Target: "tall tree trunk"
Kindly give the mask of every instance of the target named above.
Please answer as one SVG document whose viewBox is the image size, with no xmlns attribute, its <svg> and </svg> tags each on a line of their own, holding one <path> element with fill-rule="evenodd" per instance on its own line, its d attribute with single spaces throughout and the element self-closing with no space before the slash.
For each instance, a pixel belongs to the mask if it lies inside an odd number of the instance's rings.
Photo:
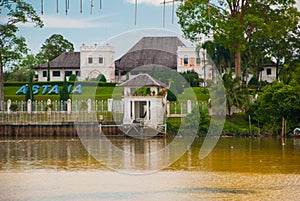
<svg viewBox="0 0 300 201">
<path fill-rule="evenodd" d="M 237 79 L 240 79 L 241 77 L 241 54 L 240 50 L 236 50 L 235 55 L 235 75 Z"/>
<path fill-rule="evenodd" d="M 3 72 L 3 67 L 2 56 L 0 53 L 0 111 L 4 111 L 4 87 Z"/>
</svg>

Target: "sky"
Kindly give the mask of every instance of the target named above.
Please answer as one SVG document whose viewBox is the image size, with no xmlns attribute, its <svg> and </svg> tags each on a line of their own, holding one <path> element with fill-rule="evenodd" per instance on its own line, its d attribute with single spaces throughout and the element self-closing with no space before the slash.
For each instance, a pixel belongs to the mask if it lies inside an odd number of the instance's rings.
<svg viewBox="0 0 300 201">
<path fill-rule="evenodd" d="M 20 35 L 25 37 L 29 48 L 31 49 L 32 53 L 36 54 L 40 49 L 45 40 L 53 34 L 61 34 L 75 46 L 75 51 L 79 51 L 82 44 L 88 45 L 114 43 L 115 44 L 125 43 L 127 46 L 128 41 L 139 38 L 132 32 L 136 32 L 138 36 L 143 35 L 172 35 L 172 33 L 181 37 L 180 27 L 177 23 L 177 18 L 174 12 L 174 24 L 172 21 L 172 3 L 166 5 L 165 10 L 165 28 L 163 28 L 163 5 L 160 3 L 164 0 L 138 0 L 136 25 L 135 22 L 135 0 L 102 0 L 102 9 L 100 9 L 100 0 L 83 0 L 82 13 L 80 13 L 80 0 L 69 0 L 69 8 L 66 16 L 66 0 L 58 0 L 58 13 L 56 0 L 43 0 L 44 4 L 42 10 L 42 0 L 28 0 L 27 2 L 31 3 L 43 21 L 45 26 L 42 28 L 36 28 L 31 24 L 19 24 Z M 91 2 L 93 2 L 93 8 L 91 11 Z M 179 3 L 175 3 L 175 10 L 178 4 Z"/>
<path fill-rule="evenodd" d="M 40 49 L 45 40 L 53 34 L 61 34 L 74 45 L 75 51 L 79 51 L 82 44 L 88 45 L 101 44 L 99 45 L 108 44 L 116 46 L 116 59 L 127 50 L 144 35 L 172 35 L 183 36 L 178 23 L 178 19 L 174 12 L 174 22 L 172 22 L 172 3 L 166 4 L 165 11 L 165 27 L 163 27 L 163 5 L 160 3 L 165 0 L 138 0 L 136 25 L 135 22 L 135 1 L 137 0 L 82 0 L 82 14 L 80 11 L 80 4 L 81 0 L 69 0 L 69 8 L 66 16 L 66 0 L 26 0 L 31 3 L 40 16 L 43 21 L 45 26 L 42 28 L 36 28 L 31 24 L 19 24 L 20 31 L 19 34 L 25 37 L 28 45 L 32 53 L 36 54 Z M 175 3 L 175 11 L 179 4 Z M 102 9 L 100 9 L 100 1 L 102 2 Z M 93 2 L 93 7 L 91 10 L 91 2 Z M 299 7 L 300 0 L 297 1 Z M 0 21 L 4 18 L 0 16 Z"/>
</svg>

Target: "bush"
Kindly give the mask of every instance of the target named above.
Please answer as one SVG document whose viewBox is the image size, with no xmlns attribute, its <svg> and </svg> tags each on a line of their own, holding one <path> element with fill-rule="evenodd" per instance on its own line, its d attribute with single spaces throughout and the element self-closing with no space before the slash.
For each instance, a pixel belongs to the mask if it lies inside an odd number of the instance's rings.
<svg viewBox="0 0 300 201">
<path fill-rule="evenodd" d="M 13 112 L 18 111 L 18 105 L 16 103 L 12 103 L 10 107 L 10 110 L 13 111 Z"/>
<path fill-rule="evenodd" d="M 51 110 L 53 110 L 53 105 L 51 104 L 47 104 L 49 105 L 46 105 L 44 110 L 47 111 L 50 109 Z"/>
<path fill-rule="evenodd" d="M 70 82 L 74 82 L 77 81 L 77 76 L 75 74 L 71 74 L 68 81 Z"/>
</svg>

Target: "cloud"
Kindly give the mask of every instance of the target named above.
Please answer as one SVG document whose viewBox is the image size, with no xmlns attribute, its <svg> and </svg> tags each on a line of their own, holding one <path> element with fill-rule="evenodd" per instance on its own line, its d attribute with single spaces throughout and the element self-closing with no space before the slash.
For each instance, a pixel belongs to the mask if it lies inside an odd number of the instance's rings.
<svg viewBox="0 0 300 201">
<path fill-rule="evenodd" d="M 164 1 L 162 0 L 138 0 L 136 1 L 140 4 L 145 4 L 157 6 L 161 6 L 161 3 Z M 126 2 L 133 3 L 135 3 L 135 0 L 126 0 Z"/>
<path fill-rule="evenodd" d="M 41 16 L 41 18 L 44 23 L 44 27 L 47 28 L 59 28 L 72 29 L 93 28 L 106 27 L 104 26 L 110 25 L 106 22 L 101 22 L 101 20 L 106 17 L 102 16 L 92 17 L 92 16 L 76 18 L 68 16 L 64 16 L 44 15 L 46 16 Z M 34 26 L 30 23 L 22 24 L 20 22 L 19 26 L 25 27 L 29 27 Z M 0 17 L 0 22 L 6 22 L 8 18 L 6 17 Z"/>
<path fill-rule="evenodd" d="M 53 16 L 46 15 L 48 16 L 42 16 L 42 19 L 44 23 L 46 28 L 60 28 L 73 29 L 92 28 L 96 28 L 103 27 L 107 25 L 107 23 L 102 23 L 100 22 L 103 17 L 104 16 L 90 17 L 92 16 L 86 17 L 77 18 L 65 16 Z"/>
</svg>

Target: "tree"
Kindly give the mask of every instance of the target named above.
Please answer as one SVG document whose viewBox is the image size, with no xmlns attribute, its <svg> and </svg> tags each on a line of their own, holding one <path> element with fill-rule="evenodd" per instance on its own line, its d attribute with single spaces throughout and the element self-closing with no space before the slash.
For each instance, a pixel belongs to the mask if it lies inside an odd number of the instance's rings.
<svg viewBox="0 0 300 201">
<path fill-rule="evenodd" d="M 287 122 L 287 130 L 291 130 L 299 124 L 300 120 L 300 86 L 294 82 L 291 82 L 291 84 L 285 84 L 281 82 L 276 82 L 271 85 L 265 87 L 262 92 L 254 103 L 251 107 L 249 112 L 253 119 L 263 125 L 264 130 L 270 133 L 280 133 L 281 127 L 281 122 Z"/>
<path fill-rule="evenodd" d="M 232 107 L 235 106 L 245 111 L 248 110 L 249 104 L 250 104 L 249 97 L 245 88 L 245 87 L 240 85 L 238 79 L 233 79 L 232 72 L 232 71 L 225 73 L 222 78 L 225 89 L 226 97 L 226 101 L 228 113 L 229 116 L 231 116 L 232 111 Z"/>
<path fill-rule="evenodd" d="M 183 83 L 190 86 L 184 86 L 187 87 L 195 87 L 199 86 L 199 78 L 197 73 L 193 71 L 186 71 L 179 74 L 184 78 L 185 78 L 186 82 L 187 83 Z"/>
<path fill-rule="evenodd" d="M 210 41 L 206 41 L 203 45 L 198 48 L 204 48 L 207 52 L 207 53 L 213 61 L 217 68 L 220 73 L 224 72 L 225 70 L 229 68 L 230 69 L 232 65 L 232 55 L 228 48 L 226 48 L 221 44 L 216 42 Z"/>
<path fill-rule="evenodd" d="M 41 50 L 37 55 L 37 57 L 43 62 L 49 61 L 47 62 L 49 62 L 60 55 L 64 52 L 70 52 L 74 51 L 74 47 L 73 44 L 63 37 L 62 35 L 58 34 L 54 34 L 49 38 L 45 40 L 45 41 L 42 45 Z"/>
<path fill-rule="evenodd" d="M 70 82 L 74 82 L 77 81 L 77 77 L 76 74 L 71 74 L 68 81 Z"/>
<path fill-rule="evenodd" d="M 31 71 L 29 77 L 29 84 L 27 86 L 25 98 L 26 103 L 29 99 L 33 102 L 34 101 L 34 97 L 32 89 L 33 85 L 33 74 Z"/>
<path fill-rule="evenodd" d="M 207 34 L 213 31 L 215 41 L 220 43 L 235 53 L 235 72 L 236 78 L 241 78 L 241 52 L 243 52 L 249 39 L 255 35 L 259 34 L 265 38 L 272 38 L 272 33 L 269 31 L 276 28 L 281 30 L 283 34 L 286 33 L 290 30 L 293 30 L 293 26 L 299 22 L 299 14 L 295 6 L 295 0 L 265 0 L 261 1 L 239 0 L 218 0 L 214 1 L 206 0 L 188 0 L 178 7 L 177 14 L 181 28 L 185 36 L 186 37 L 193 40 L 198 40 L 201 34 Z"/>
<path fill-rule="evenodd" d="M 3 75 L 4 69 L 10 61 L 15 61 L 21 58 L 23 54 L 27 52 L 27 47 L 25 42 L 25 38 L 17 36 L 17 33 L 19 30 L 17 26 L 18 23 L 23 23 L 32 22 L 37 27 L 42 27 L 43 24 L 40 18 L 32 6 L 32 5 L 22 0 L 2 0 L 0 3 L 0 14 L 5 13 L 8 19 L 3 23 L 0 24 L 0 103 L 4 100 L 4 84 Z M 0 104 L 0 110 L 4 110 L 4 105 Z"/>
<path fill-rule="evenodd" d="M 61 90 L 60 91 L 60 102 L 63 106 L 63 109 L 66 110 L 66 102 L 69 98 L 68 86 L 67 85 L 66 77 L 65 75 L 63 86 Z"/>
</svg>

